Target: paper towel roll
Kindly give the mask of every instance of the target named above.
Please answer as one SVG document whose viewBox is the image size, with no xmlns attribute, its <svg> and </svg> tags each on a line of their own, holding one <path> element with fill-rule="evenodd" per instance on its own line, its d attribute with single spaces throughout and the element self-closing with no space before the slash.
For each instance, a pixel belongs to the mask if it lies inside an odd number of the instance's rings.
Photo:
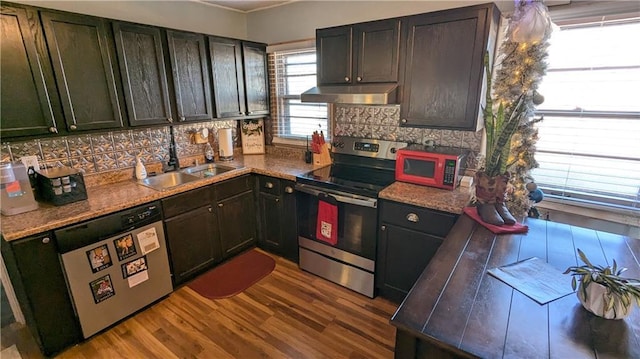
<svg viewBox="0 0 640 359">
<path fill-rule="evenodd" d="M 224 161 L 233 160 L 233 149 L 232 128 L 222 128 L 218 130 L 219 152 L 219 158 Z"/>
</svg>

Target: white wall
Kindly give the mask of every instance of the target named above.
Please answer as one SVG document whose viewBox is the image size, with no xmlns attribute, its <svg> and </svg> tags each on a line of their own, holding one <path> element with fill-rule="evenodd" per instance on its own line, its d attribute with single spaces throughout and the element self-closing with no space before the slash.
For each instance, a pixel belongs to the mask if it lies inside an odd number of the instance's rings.
<svg viewBox="0 0 640 359">
<path fill-rule="evenodd" d="M 247 13 L 247 36 L 252 40 L 269 44 L 274 44 L 312 38 L 315 38 L 315 29 L 381 19 L 428 12 L 489 2 L 491 0 L 478 0 L 434 1 L 427 0 L 409 1 L 338 1 L 334 0 L 320 1 L 313 1 L 301 0 L 278 7 Z M 513 10 L 513 1 L 495 1 L 502 12 Z"/>
<path fill-rule="evenodd" d="M 230 37 L 240 39 L 247 39 L 247 19 L 244 13 L 224 9 L 193 1 L 80 1 L 34 0 L 11 0 L 17 3 L 22 3 L 30 5 L 115 19 L 135 22 L 194 32 Z"/>
</svg>

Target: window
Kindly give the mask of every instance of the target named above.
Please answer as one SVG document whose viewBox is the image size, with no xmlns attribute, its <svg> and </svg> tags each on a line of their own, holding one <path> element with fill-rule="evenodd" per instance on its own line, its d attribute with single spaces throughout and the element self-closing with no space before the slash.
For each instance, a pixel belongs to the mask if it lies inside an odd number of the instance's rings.
<svg viewBox="0 0 640 359">
<path fill-rule="evenodd" d="M 640 91 L 640 47 L 636 45 L 640 34 L 640 18 L 623 20 L 603 21 L 562 26 L 560 30 L 553 33 L 550 42 L 547 72 L 538 91 L 546 98 L 536 112 L 545 119 L 538 124 L 539 136 L 535 158 L 540 166 L 532 171 L 532 175 L 548 197 L 562 199 L 587 205 L 607 206 L 640 211 Z"/>
<path fill-rule="evenodd" d="M 277 118 L 274 122 L 274 142 L 286 142 L 286 140 L 298 140 L 303 141 L 315 131 L 323 131 L 326 138 L 330 137 L 327 112 L 327 104 L 319 103 L 301 103 L 300 98 L 301 93 L 316 86 L 316 49 L 305 49 L 289 51 L 275 52 L 275 67 L 277 110 Z"/>
</svg>

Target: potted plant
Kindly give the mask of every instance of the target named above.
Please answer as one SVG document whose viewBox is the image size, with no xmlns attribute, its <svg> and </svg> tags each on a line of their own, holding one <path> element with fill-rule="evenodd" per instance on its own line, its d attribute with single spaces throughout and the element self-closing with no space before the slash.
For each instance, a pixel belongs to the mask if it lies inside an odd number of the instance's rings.
<svg viewBox="0 0 640 359">
<path fill-rule="evenodd" d="M 506 197 L 507 185 L 510 179 L 510 175 L 507 169 L 511 146 L 511 140 L 526 114 L 525 97 L 526 93 L 521 93 L 513 105 L 507 107 L 502 101 L 494 111 L 494 103 L 491 94 L 492 85 L 491 70 L 489 63 L 489 54 L 485 53 L 485 64 L 487 85 L 486 102 L 483 112 L 486 135 L 486 145 L 485 164 L 475 174 L 477 210 L 479 215 L 484 222 L 496 225 L 514 224 L 516 221 L 509 211 L 505 203 Z"/>
<path fill-rule="evenodd" d="M 568 267 L 564 274 L 572 274 L 572 286 L 575 291 L 578 286 L 577 295 L 584 308 L 596 315 L 608 319 L 623 319 L 631 313 L 634 300 L 640 307 L 640 280 L 620 276 L 627 268 L 618 268 L 615 258 L 612 266 L 593 265 L 581 250 L 577 249 L 580 258 L 584 265 Z"/>
</svg>

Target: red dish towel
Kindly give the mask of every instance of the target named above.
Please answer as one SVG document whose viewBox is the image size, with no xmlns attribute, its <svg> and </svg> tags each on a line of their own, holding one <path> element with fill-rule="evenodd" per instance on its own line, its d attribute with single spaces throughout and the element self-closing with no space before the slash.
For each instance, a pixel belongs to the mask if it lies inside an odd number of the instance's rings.
<svg viewBox="0 0 640 359">
<path fill-rule="evenodd" d="M 317 221 L 316 238 L 329 244 L 336 245 L 338 240 L 337 228 L 338 226 L 338 210 L 337 205 L 319 199 L 318 204 L 318 212 Z"/>
<path fill-rule="evenodd" d="M 484 222 L 480 217 L 477 211 L 477 207 L 465 207 L 463 210 L 465 214 L 466 214 L 480 224 L 491 231 L 492 233 L 499 234 L 503 234 L 526 233 L 528 230 L 528 226 L 517 223 L 510 225 L 505 224 L 501 226 L 494 225 Z"/>
</svg>

